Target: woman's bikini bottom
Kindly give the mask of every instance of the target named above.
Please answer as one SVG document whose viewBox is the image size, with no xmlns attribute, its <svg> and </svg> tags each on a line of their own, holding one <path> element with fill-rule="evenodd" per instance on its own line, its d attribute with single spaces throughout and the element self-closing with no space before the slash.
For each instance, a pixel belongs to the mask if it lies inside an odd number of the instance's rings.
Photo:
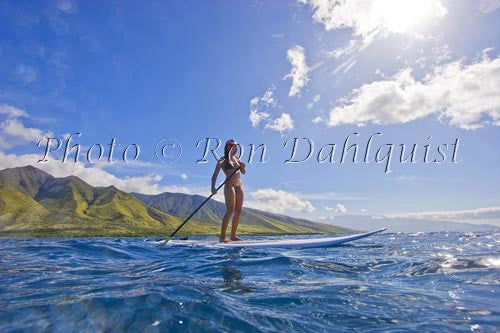
<svg viewBox="0 0 500 333">
<path fill-rule="evenodd" d="M 241 191 L 241 185 L 235 184 L 231 184 L 232 187 L 237 191 Z"/>
</svg>

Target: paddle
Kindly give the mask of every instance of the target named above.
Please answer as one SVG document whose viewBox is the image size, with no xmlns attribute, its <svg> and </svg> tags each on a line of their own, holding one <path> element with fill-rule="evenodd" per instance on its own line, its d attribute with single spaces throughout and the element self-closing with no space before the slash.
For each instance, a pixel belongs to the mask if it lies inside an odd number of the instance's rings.
<svg viewBox="0 0 500 333">
<path fill-rule="evenodd" d="M 169 242 L 174 235 L 189 221 L 191 217 L 195 215 L 200 208 L 215 194 L 213 193 L 203 201 L 189 217 L 187 217 L 183 223 L 177 227 L 177 228 L 164 242 L 165 244 Z M 219 185 L 216 189 L 217 192 L 238 170 L 239 170 L 241 166 L 239 165 L 226 179 L 226 180 Z"/>
</svg>

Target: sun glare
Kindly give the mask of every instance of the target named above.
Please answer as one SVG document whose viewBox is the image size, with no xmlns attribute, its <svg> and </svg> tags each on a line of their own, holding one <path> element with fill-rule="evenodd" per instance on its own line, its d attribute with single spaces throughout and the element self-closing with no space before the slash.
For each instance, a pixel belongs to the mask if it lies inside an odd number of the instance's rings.
<svg viewBox="0 0 500 333">
<path fill-rule="evenodd" d="M 376 0 L 374 3 L 373 8 L 376 12 L 376 16 L 381 20 L 380 24 L 390 31 L 400 33 L 404 33 L 419 30 L 425 23 L 434 18 L 438 18 L 446 14 L 446 9 L 438 0 Z"/>
</svg>

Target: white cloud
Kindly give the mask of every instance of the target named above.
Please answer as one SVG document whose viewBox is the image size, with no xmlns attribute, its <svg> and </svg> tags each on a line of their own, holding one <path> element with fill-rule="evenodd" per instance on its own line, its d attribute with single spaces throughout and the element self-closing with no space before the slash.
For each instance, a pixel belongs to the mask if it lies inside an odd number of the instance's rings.
<svg viewBox="0 0 500 333">
<path fill-rule="evenodd" d="M 92 166 L 88 166 L 83 163 L 62 163 L 58 162 L 40 163 L 36 163 L 42 156 L 35 154 L 26 154 L 22 155 L 8 154 L 0 151 L 0 169 L 17 167 L 31 165 L 47 172 L 55 177 L 66 177 L 72 175 L 76 176 L 93 186 L 101 186 L 106 187 L 112 185 L 126 192 L 138 192 L 146 194 L 158 194 L 166 191 L 170 192 L 193 193 L 192 189 L 182 186 L 163 186 L 157 183 L 162 180 L 162 176 L 157 174 L 133 177 L 126 177 L 120 178 L 99 167 Z"/>
<path fill-rule="evenodd" d="M 439 44 L 434 47 L 433 48 L 433 55 L 434 63 L 435 65 L 439 65 L 451 59 L 451 52 L 448 44 Z"/>
<path fill-rule="evenodd" d="M 489 13 L 494 11 L 500 8 L 500 0 L 481 0 L 480 4 L 479 5 L 479 10 L 483 13 Z"/>
<path fill-rule="evenodd" d="M 321 116 L 318 116 L 312 119 L 312 123 L 315 124 L 322 122 L 323 120 Z"/>
<path fill-rule="evenodd" d="M 289 93 L 289 98 L 297 95 L 300 96 L 301 89 L 306 85 L 309 80 L 308 76 L 309 68 L 306 63 L 306 58 L 304 53 L 304 49 L 301 45 L 297 45 L 287 51 L 287 58 L 292 66 L 291 72 L 284 77 L 283 79 L 292 78 L 292 84 Z"/>
<path fill-rule="evenodd" d="M 321 99 L 321 95 L 319 94 L 318 94 L 314 96 L 312 101 L 308 103 L 306 107 L 307 107 L 308 110 L 312 109 L 313 106 Z"/>
<path fill-rule="evenodd" d="M 375 74 L 381 77 L 381 78 L 385 78 L 385 74 L 379 69 L 376 69 Z"/>
<path fill-rule="evenodd" d="M 277 104 L 277 102 L 274 96 L 274 91 L 275 87 L 271 86 L 261 97 L 255 97 L 251 99 L 250 104 L 250 112 L 249 119 L 253 127 L 257 127 L 262 121 L 269 119 L 270 115 L 269 110 L 275 108 Z"/>
<path fill-rule="evenodd" d="M 251 123 L 253 127 L 257 127 L 262 121 L 268 119 L 270 116 L 270 114 L 266 112 L 261 112 L 254 109 L 250 111 L 250 115 L 249 118 Z"/>
<path fill-rule="evenodd" d="M 9 146 L 21 144 L 29 142 L 37 142 L 42 139 L 55 136 L 51 131 L 44 132 L 42 129 L 25 127 L 23 123 L 17 119 L 8 119 L 0 123 L 0 127 L 2 134 L 3 141 Z M 13 139 L 16 142 L 12 142 Z"/>
<path fill-rule="evenodd" d="M 253 106 L 264 105 L 262 106 L 275 107 L 277 103 L 277 102 L 274 96 L 274 92 L 275 88 L 276 87 L 272 86 L 271 87 L 267 89 L 265 93 L 260 97 L 255 97 L 250 101 L 250 105 Z"/>
<path fill-rule="evenodd" d="M 388 33 L 404 33 L 411 29 L 415 29 L 415 25 L 426 23 L 424 21 L 432 22 L 443 17 L 448 11 L 440 1 L 432 0 L 308 0 L 299 0 L 303 3 L 308 3 L 313 11 L 313 19 L 323 25 L 326 30 L 332 30 L 349 28 L 353 30 L 353 34 L 361 37 L 366 40 L 373 38 L 373 35 L 384 35 Z"/>
<path fill-rule="evenodd" d="M 186 180 L 188 179 L 188 177 L 186 173 L 183 173 L 180 175 L 181 179 Z"/>
<path fill-rule="evenodd" d="M 334 211 L 335 213 L 339 213 L 343 214 L 347 213 L 347 208 L 343 205 L 339 203 L 337 203 L 335 207 L 333 207 L 325 206 L 325 210 L 330 211 Z"/>
<path fill-rule="evenodd" d="M 416 38 L 423 39 L 423 31 L 430 25 L 437 22 L 449 12 L 441 1 L 435 0 L 298 0 L 304 4 L 308 4 L 313 12 L 313 20 L 323 25 L 326 30 L 334 30 L 351 29 L 352 37 L 346 45 L 335 49 L 327 54 L 338 59 L 357 51 L 362 51 L 374 41 L 388 36 L 395 33 L 404 34 L 411 34 Z M 355 63 L 349 62 L 352 67 Z"/>
<path fill-rule="evenodd" d="M 334 213 L 339 213 L 343 214 L 347 213 L 347 209 L 345 205 L 338 203 L 337 203 L 334 210 L 336 212 Z"/>
<path fill-rule="evenodd" d="M 447 220 L 459 222 L 477 223 L 488 223 L 500 225 L 500 207 L 484 207 L 486 208 L 481 208 L 466 210 L 438 211 L 434 211 L 411 213 L 393 214 L 385 215 L 386 218 L 411 218 L 420 219 L 443 220 Z"/>
<path fill-rule="evenodd" d="M 284 131 L 294 129 L 294 123 L 291 115 L 287 113 L 282 113 L 278 118 L 273 118 L 271 112 L 277 107 L 278 103 L 274 95 L 275 86 L 273 84 L 261 97 L 255 97 L 250 100 L 250 110 L 249 119 L 253 127 L 257 127 L 263 122 L 265 128 L 282 133 Z M 293 64 L 292 72 L 284 78 L 291 76 L 293 81 L 291 91 L 298 89 L 294 94 L 299 92 L 301 87 L 306 83 L 300 80 L 308 80 L 308 77 L 298 78 L 302 75 L 304 66 L 308 70 L 305 64 L 305 57 L 303 65 L 298 59 L 297 61 L 298 56 L 294 54 L 291 56 L 289 51 L 289 59 Z M 290 56 L 295 60 L 290 60 Z M 307 76 L 307 71 L 303 74 Z"/>
<path fill-rule="evenodd" d="M 290 130 L 294 128 L 294 124 L 293 120 L 290 115 L 286 113 L 282 113 L 281 116 L 266 124 L 266 128 L 277 131 L 282 132 L 286 130 Z"/>
<path fill-rule="evenodd" d="M 265 188 L 250 193 L 254 200 L 247 202 L 247 206 L 276 213 L 282 213 L 287 210 L 291 210 L 301 212 L 305 212 L 309 213 L 314 211 L 315 209 L 309 201 L 301 199 L 295 194 L 281 190 L 276 190 L 269 188 Z"/>
<path fill-rule="evenodd" d="M 0 147 L 10 147 L 23 144 L 30 142 L 37 142 L 43 138 L 52 137 L 54 134 L 50 131 L 44 131 L 38 128 L 26 127 L 19 118 L 27 118 L 29 117 L 27 112 L 18 108 L 4 104 L 0 105 L 0 114 L 3 119 L 0 119 Z"/>
<path fill-rule="evenodd" d="M 10 118 L 27 117 L 28 115 L 26 111 L 19 109 L 15 107 L 4 104 L 0 104 L 0 114 Z"/>
<path fill-rule="evenodd" d="M 462 60 L 439 66 L 421 80 L 415 80 L 410 68 L 403 69 L 392 77 L 366 84 L 356 89 L 348 96 L 341 99 L 342 105 L 337 106 L 331 110 L 328 125 L 333 126 L 345 124 L 355 124 L 362 125 L 367 123 L 384 124 L 393 124 L 404 123 L 433 114 L 437 115 L 439 120 L 447 122 L 451 125 L 466 129 L 474 129 L 482 127 L 487 124 L 500 125 L 500 70 L 500 56 L 492 60 L 484 53 L 482 59 L 469 65 L 464 65 Z"/>
</svg>

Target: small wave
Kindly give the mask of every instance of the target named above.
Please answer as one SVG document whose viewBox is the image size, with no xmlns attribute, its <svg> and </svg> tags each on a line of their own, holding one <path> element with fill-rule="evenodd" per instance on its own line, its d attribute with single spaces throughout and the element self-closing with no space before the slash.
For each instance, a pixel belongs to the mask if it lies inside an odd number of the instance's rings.
<svg viewBox="0 0 500 333">
<path fill-rule="evenodd" d="M 500 265 L 500 244 L 495 233 L 420 233 L 411 235 L 397 233 L 357 242 L 353 245 L 322 249 L 219 249 L 194 246 L 178 246 L 158 247 L 159 238 L 126 238 L 52 239 L 22 240 L 0 239 L 1 256 L 0 261 L 0 332 L 39 331 L 204 331 L 230 332 L 241 331 L 297 331 L 306 332 L 353 331 L 468 331 L 473 327 L 480 331 L 495 331 L 500 324 L 497 295 L 500 291 L 498 269 Z M 213 239 L 200 237 L 200 242 Z"/>
</svg>

